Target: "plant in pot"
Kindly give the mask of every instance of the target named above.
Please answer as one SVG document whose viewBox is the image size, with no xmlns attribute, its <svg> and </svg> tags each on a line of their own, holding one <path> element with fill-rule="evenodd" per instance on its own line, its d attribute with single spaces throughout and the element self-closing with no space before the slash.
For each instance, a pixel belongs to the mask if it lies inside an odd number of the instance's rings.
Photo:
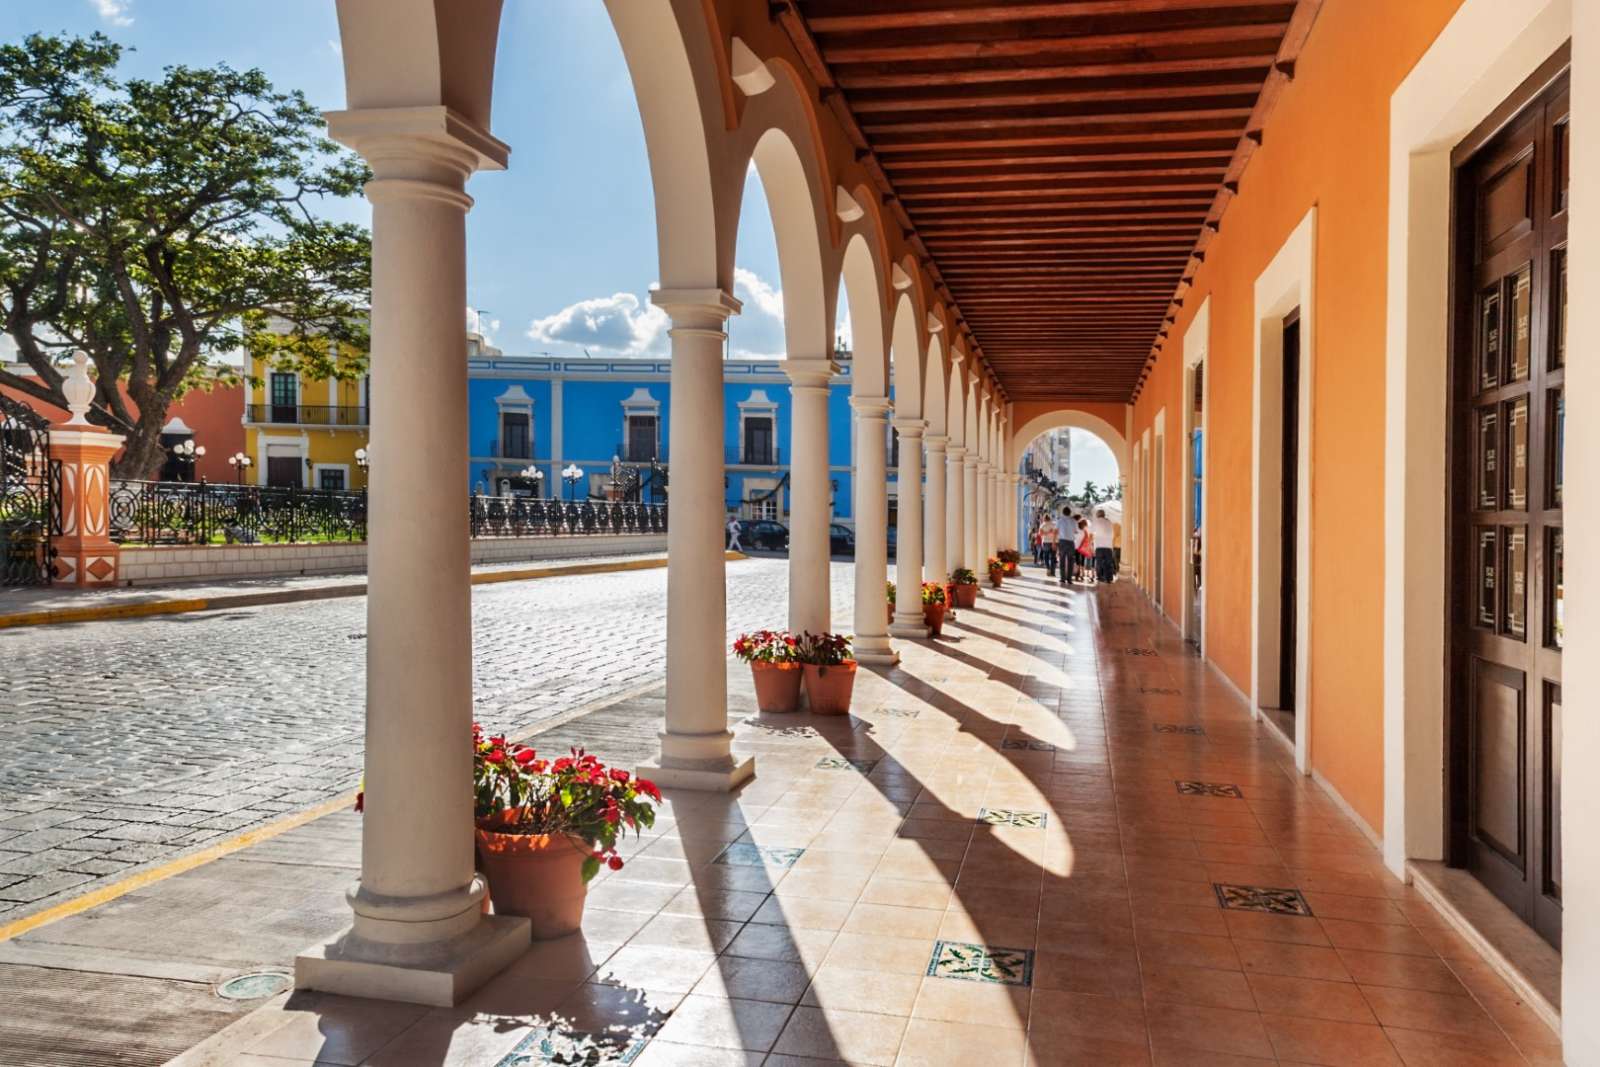
<svg viewBox="0 0 1600 1067">
<path fill-rule="evenodd" d="M 764 630 L 740 635 L 733 644 L 733 652 L 737 657 L 750 665 L 758 707 L 761 712 L 793 712 L 797 710 L 802 680 L 802 668 L 796 658 L 797 640 L 787 631 Z"/>
<path fill-rule="evenodd" d="M 976 601 L 978 582 L 977 576 L 971 569 L 962 567 L 955 570 L 951 576 L 952 590 L 954 594 L 954 607 L 959 608 L 972 608 Z"/>
<path fill-rule="evenodd" d="M 896 601 L 896 587 L 894 582 L 887 582 L 887 621 L 892 625 Z"/>
<path fill-rule="evenodd" d="M 940 637 L 947 606 L 946 589 L 938 583 L 922 583 L 922 606 L 924 623 L 929 627 L 930 637 Z"/>
<path fill-rule="evenodd" d="M 993 587 L 998 588 L 1002 585 L 1002 579 L 1004 571 L 1004 565 L 997 557 L 990 557 L 987 562 L 987 571 L 990 582 Z"/>
<path fill-rule="evenodd" d="M 857 666 L 851 647 L 851 637 L 843 634 L 814 634 L 807 632 L 799 639 L 798 656 L 803 666 L 803 680 L 809 708 L 814 714 L 835 715 L 848 715 Z"/>
<path fill-rule="evenodd" d="M 473 724 L 473 779 L 477 850 L 496 913 L 529 917 L 534 939 L 559 938 L 580 929 L 588 883 L 604 865 L 615 871 L 624 866 L 615 846 L 626 830 L 652 826 L 661 794 L 653 782 L 607 766 L 580 748 L 552 761 L 540 758 L 532 748 L 508 743 L 503 736 L 485 737 L 480 726 Z"/>
<path fill-rule="evenodd" d="M 1019 576 L 1019 568 L 1021 557 L 1019 550 L 1005 549 L 997 552 L 997 557 L 1004 567 L 1004 576 L 1009 577 Z"/>
</svg>

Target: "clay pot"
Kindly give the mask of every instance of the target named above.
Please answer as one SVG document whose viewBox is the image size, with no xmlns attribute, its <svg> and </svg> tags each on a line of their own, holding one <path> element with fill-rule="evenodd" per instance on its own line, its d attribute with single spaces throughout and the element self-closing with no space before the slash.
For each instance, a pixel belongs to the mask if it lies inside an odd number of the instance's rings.
<svg viewBox="0 0 1600 1067">
<path fill-rule="evenodd" d="M 938 638 L 942 633 L 942 626 L 946 611 L 946 605 L 941 603 L 923 604 L 923 616 L 924 622 L 929 628 L 931 637 Z"/>
<path fill-rule="evenodd" d="M 992 587 L 999 588 L 1002 586 L 1002 575 L 999 569 L 989 571 L 988 576 Z"/>
<path fill-rule="evenodd" d="M 976 584 L 956 584 L 952 586 L 954 598 L 954 606 L 959 609 L 970 608 L 974 606 L 977 598 L 978 588 Z"/>
<path fill-rule="evenodd" d="M 797 710 L 802 680 L 801 664 L 795 663 L 757 662 L 750 662 L 758 707 L 761 712 L 793 712 Z"/>
<path fill-rule="evenodd" d="M 1019 575 L 1019 564 L 1012 562 L 1007 562 L 1004 566 L 1004 573 L 1006 577 L 1015 577 Z"/>
<path fill-rule="evenodd" d="M 476 830 L 479 854 L 496 914 L 529 917 L 534 940 L 557 939 L 580 930 L 587 888 L 582 875 L 582 864 L 591 851 L 581 840 L 564 835 L 503 834 L 480 823 Z"/>
<path fill-rule="evenodd" d="M 821 715 L 846 715 L 849 711 L 857 665 L 853 660 L 842 664 L 826 666 L 804 664 L 804 685 L 810 712 Z"/>
</svg>

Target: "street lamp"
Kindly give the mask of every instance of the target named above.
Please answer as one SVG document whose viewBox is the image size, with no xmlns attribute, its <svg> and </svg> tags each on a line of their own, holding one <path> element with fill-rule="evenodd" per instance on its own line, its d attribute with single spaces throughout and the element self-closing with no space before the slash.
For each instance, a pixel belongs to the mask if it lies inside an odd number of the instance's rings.
<svg viewBox="0 0 1600 1067">
<path fill-rule="evenodd" d="M 572 491 L 578 481 L 584 477 L 584 471 L 575 464 L 570 464 L 561 471 L 561 475 L 567 488 L 567 499 L 572 499 Z"/>
<path fill-rule="evenodd" d="M 194 469 L 193 465 L 197 459 L 205 456 L 206 450 L 204 446 L 197 446 L 192 438 L 187 438 L 171 447 L 170 452 L 181 461 L 189 465 L 190 480 L 193 480 Z"/>
<path fill-rule="evenodd" d="M 543 470 L 531 464 L 519 471 L 519 476 L 524 479 L 533 481 L 536 487 L 541 487 L 546 474 Z M 535 492 L 535 497 L 542 497 L 542 488 Z"/>
<path fill-rule="evenodd" d="M 253 463 L 250 457 L 242 452 L 238 452 L 228 458 L 228 464 L 236 469 L 238 484 L 243 484 L 245 472 Z"/>
</svg>

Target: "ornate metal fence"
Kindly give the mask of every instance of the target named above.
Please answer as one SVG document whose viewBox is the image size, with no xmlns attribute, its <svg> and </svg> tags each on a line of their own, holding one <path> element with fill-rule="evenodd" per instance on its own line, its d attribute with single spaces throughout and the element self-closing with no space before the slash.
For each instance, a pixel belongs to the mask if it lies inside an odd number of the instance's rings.
<svg viewBox="0 0 1600 1067">
<path fill-rule="evenodd" d="M 60 532 L 60 463 L 50 459 L 48 421 L 21 402 L 0 394 L 0 585 L 48 585 L 53 576 L 51 536 Z"/>
<path fill-rule="evenodd" d="M 358 492 L 200 483 L 129 481 L 113 482 L 110 495 L 111 539 L 142 544 L 187 544 L 334 541 L 360 541 L 366 538 L 366 494 Z"/>
<path fill-rule="evenodd" d="M 111 537 L 118 542 L 142 544 L 183 544 L 360 541 L 366 539 L 367 495 L 362 492 L 196 483 L 133 481 L 114 481 L 110 496 Z M 666 533 L 667 505 L 626 501 L 561 501 L 509 496 L 473 496 L 469 501 L 470 534 L 476 538 Z"/>
<path fill-rule="evenodd" d="M 667 532 L 668 505 L 630 501 L 585 500 L 581 501 L 542 500 L 537 498 L 474 496 L 470 501 L 471 534 L 475 538 L 500 538 L 540 536 L 642 534 Z"/>
</svg>

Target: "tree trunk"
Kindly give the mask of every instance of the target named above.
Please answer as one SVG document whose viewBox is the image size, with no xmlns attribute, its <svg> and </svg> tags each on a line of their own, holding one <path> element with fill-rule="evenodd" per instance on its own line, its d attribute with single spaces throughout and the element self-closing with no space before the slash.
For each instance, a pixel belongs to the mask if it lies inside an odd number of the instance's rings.
<svg viewBox="0 0 1600 1067">
<path fill-rule="evenodd" d="M 166 454 L 161 444 L 161 429 L 165 422 L 170 400 L 157 392 L 140 411 L 134 431 L 128 435 L 121 455 L 111 466 L 111 477 L 119 479 L 136 479 L 155 480 L 166 460 Z"/>
</svg>

